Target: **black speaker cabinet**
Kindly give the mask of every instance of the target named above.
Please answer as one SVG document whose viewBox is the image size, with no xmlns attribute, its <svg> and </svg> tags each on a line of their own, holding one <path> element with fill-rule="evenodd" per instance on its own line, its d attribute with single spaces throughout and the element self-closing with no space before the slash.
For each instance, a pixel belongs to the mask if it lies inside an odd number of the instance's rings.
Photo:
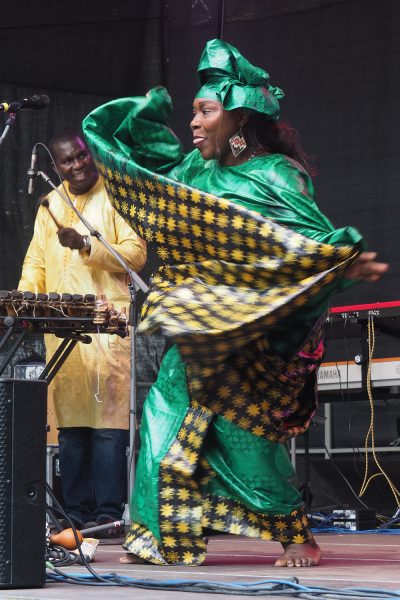
<svg viewBox="0 0 400 600">
<path fill-rule="evenodd" d="M 0 588 L 23 588 L 40 587 L 44 585 L 46 576 L 45 563 L 46 541 L 46 506 L 45 502 L 46 464 L 47 383 L 43 381 L 29 380 L 5 379 L 0 378 Z"/>
</svg>

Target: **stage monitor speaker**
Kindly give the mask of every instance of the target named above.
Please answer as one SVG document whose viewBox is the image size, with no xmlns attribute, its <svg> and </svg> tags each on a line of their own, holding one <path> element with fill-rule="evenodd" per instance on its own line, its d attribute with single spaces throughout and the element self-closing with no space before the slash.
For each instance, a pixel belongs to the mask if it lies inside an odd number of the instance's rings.
<svg viewBox="0 0 400 600">
<path fill-rule="evenodd" d="M 46 433 L 47 383 L 43 381 L 10 379 L 0 378 L 0 588 L 27 588 L 44 586 L 46 578 L 45 558 L 46 548 L 46 514 L 45 493 L 46 471 Z"/>
</svg>

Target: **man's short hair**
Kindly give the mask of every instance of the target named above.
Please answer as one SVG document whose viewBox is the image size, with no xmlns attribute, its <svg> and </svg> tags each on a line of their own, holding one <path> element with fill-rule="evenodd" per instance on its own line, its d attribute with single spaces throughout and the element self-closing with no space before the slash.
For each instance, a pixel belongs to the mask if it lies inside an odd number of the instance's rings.
<svg viewBox="0 0 400 600">
<path fill-rule="evenodd" d="M 55 146 L 61 143 L 74 140 L 77 138 L 79 138 L 87 145 L 83 134 L 79 131 L 71 129 L 65 129 L 65 130 L 58 132 L 53 135 L 48 143 L 49 148 L 51 153 L 54 154 Z"/>
</svg>

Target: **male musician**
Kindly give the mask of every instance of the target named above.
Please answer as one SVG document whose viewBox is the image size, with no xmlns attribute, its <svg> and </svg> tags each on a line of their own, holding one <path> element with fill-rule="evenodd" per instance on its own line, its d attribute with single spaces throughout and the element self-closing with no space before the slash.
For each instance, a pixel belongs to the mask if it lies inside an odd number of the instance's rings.
<svg viewBox="0 0 400 600">
<path fill-rule="evenodd" d="M 59 451 L 62 489 L 67 513 L 78 527 L 107 523 L 121 518 L 126 494 L 126 450 L 129 438 L 130 341 L 113 335 L 94 335 L 91 344 L 78 343 L 49 388 L 53 393 L 59 436 Z M 86 228 L 66 202 L 54 191 L 48 195 L 46 203 L 39 208 L 35 223 L 34 234 L 24 261 L 19 289 L 40 292 L 74 293 L 104 295 L 108 303 L 119 309 L 129 303 L 125 272 L 119 263 L 97 239 L 88 237 Z M 135 271 L 140 271 L 146 260 L 146 245 L 112 207 L 87 145 L 79 133 L 68 131 L 53 137 L 49 144 L 56 167 L 64 179 L 64 184 L 73 203 L 89 222 L 123 257 Z M 48 335 L 46 341 L 48 358 L 53 355 L 60 342 L 56 337 Z M 111 537 L 116 529 L 105 530 Z"/>
</svg>

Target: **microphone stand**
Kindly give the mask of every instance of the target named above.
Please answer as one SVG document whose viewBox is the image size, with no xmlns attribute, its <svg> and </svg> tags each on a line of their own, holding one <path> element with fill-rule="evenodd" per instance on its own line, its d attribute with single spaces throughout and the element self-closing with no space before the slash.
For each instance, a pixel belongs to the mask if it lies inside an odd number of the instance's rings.
<svg viewBox="0 0 400 600">
<path fill-rule="evenodd" d="M 15 124 L 16 120 L 16 113 L 9 113 L 9 115 L 6 121 L 6 125 L 0 138 L 0 147 L 1 147 L 11 127 Z"/>
<path fill-rule="evenodd" d="M 98 231 L 94 229 L 86 219 L 74 205 L 66 193 L 61 192 L 57 187 L 43 171 L 38 171 L 37 175 L 50 185 L 55 192 L 65 201 L 76 214 L 89 231 L 90 235 L 99 240 L 115 258 L 128 274 L 129 280 L 128 287 L 130 296 L 129 315 L 128 322 L 131 342 L 130 349 L 130 402 L 129 425 L 129 449 L 127 470 L 128 490 L 128 507 L 134 485 L 135 473 L 136 428 L 137 428 L 136 418 L 137 410 L 137 383 L 136 360 L 136 351 L 137 349 L 136 336 L 137 315 L 136 310 L 136 294 L 139 289 L 146 293 L 148 292 L 149 288 L 145 282 L 130 267 L 126 261 L 103 237 Z"/>
</svg>

